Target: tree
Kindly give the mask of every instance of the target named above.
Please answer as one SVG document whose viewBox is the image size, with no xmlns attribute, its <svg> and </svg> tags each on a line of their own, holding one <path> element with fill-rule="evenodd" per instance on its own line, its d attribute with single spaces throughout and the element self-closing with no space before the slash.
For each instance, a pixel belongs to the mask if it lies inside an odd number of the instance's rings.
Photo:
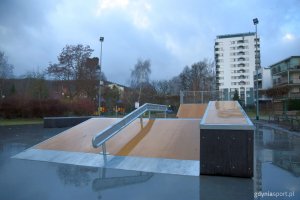
<svg viewBox="0 0 300 200">
<path fill-rule="evenodd" d="M 112 87 L 105 87 L 103 92 L 105 97 L 106 102 L 106 106 L 108 110 L 112 111 L 117 104 L 117 101 L 120 100 L 120 91 L 115 85 Z"/>
<path fill-rule="evenodd" d="M 206 59 L 203 60 L 193 64 L 192 65 L 191 67 L 187 66 L 182 71 L 179 76 L 181 86 L 181 90 L 205 91 L 213 90 L 214 81 L 214 77 L 213 62 L 210 62 Z"/>
<path fill-rule="evenodd" d="M 146 60 L 144 61 L 140 59 L 138 59 L 137 63 L 136 63 L 134 68 L 131 72 L 131 87 L 136 89 L 139 88 L 138 98 L 138 102 L 140 102 L 141 95 L 142 91 L 142 89 L 144 86 L 149 84 L 149 77 L 151 73 L 151 65 L 150 60 Z"/>
<path fill-rule="evenodd" d="M 191 72 L 190 68 L 187 66 L 185 66 L 185 67 L 182 72 L 181 72 L 179 76 L 181 84 L 181 89 L 184 90 L 190 90 L 191 84 L 192 83 Z"/>
<path fill-rule="evenodd" d="M 95 97 L 98 85 L 96 80 L 99 80 L 99 58 L 89 58 L 94 50 L 88 45 L 84 46 L 81 44 L 77 45 L 66 45 L 62 50 L 58 57 L 59 62 L 54 64 L 50 63 L 47 69 L 48 74 L 53 77 L 57 80 L 63 80 L 69 83 L 65 86 L 62 85 L 62 88 L 67 88 L 67 95 L 72 99 L 76 95 L 80 96 L 84 96 Z M 101 76 L 101 80 L 107 80 L 102 72 Z"/>
<path fill-rule="evenodd" d="M 171 81 L 165 80 L 160 80 L 156 81 L 153 81 L 152 84 L 156 91 L 159 96 L 165 96 L 170 94 L 170 90 L 171 88 L 169 82 Z"/>
<path fill-rule="evenodd" d="M 29 85 L 28 92 L 30 94 L 31 98 L 39 100 L 46 99 L 48 96 L 48 88 L 46 84 L 45 77 L 45 73 L 41 73 L 38 69 L 37 71 L 33 71 L 29 72 L 25 75 L 26 79 L 29 81 Z"/>
<path fill-rule="evenodd" d="M 235 88 L 235 90 L 233 98 L 234 101 L 240 101 L 239 95 L 237 90 Z"/>
<path fill-rule="evenodd" d="M 0 96 L 1 99 L 4 95 L 3 91 L 4 91 L 5 84 L 5 80 L 13 77 L 13 65 L 9 64 L 6 57 L 4 52 L 2 51 L 0 51 Z"/>
</svg>

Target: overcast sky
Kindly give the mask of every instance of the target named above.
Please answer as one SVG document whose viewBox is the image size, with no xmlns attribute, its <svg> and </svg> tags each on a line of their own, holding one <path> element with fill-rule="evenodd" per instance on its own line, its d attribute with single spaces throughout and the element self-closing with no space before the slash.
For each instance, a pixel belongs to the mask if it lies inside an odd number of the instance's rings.
<svg viewBox="0 0 300 200">
<path fill-rule="evenodd" d="M 251 19 L 259 18 L 258 33 L 261 38 L 261 50 L 262 66 L 266 67 L 289 56 L 300 55 L 300 0 L 253 0 L 249 1 L 235 0 L 222 1 L 218 0 L 119 0 L 0 0 L 0 50 L 6 53 L 9 62 L 15 66 L 14 74 L 18 76 L 34 70 L 44 70 L 50 62 L 55 63 L 60 52 L 66 44 L 80 44 L 89 45 L 94 51 L 93 56 L 100 56 L 100 46 L 99 37 L 104 35 L 103 52 L 103 70 L 109 80 L 126 85 L 130 77 L 130 72 L 133 68 L 138 58 L 151 60 L 151 80 L 168 79 L 179 74 L 186 65 L 190 65 L 205 58 L 214 59 L 214 41 L 217 35 L 250 32 L 256 31 Z"/>
</svg>

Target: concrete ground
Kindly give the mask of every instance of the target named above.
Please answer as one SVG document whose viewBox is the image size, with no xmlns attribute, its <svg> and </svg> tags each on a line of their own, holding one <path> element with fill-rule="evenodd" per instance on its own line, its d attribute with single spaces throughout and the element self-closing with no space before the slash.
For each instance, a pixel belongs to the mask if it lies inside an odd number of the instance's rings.
<svg viewBox="0 0 300 200">
<path fill-rule="evenodd" d="M 65 128 L 59 129 L 46 129 L 39 125 L 26 125 L 22 126 L 0 126 L 0 199 L 56 199 L 146 199 L 225 199 L 259 199 L 300 199 L 300 136 L 294 133 L 288 132 L 268 127 L 258 126 L 255 135 L 255 175 L 253 179 L 249 179 L 211 176 L 202 176 L 198 177 L 144 172 L 124 170 L 77 166 L 73 165 L 15 159 L 11 157 L 32 146 L 65 130 Z"/>
</svg>

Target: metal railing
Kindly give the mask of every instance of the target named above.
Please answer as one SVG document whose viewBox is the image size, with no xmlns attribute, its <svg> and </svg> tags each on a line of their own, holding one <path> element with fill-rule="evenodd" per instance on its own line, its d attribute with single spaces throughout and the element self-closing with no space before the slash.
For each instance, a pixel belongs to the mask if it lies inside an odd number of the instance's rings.
<svg viewBox="0 0 300 200">
<path fill-rule="evenodd" d="M 147 103 L 142 106 L 127 115 L 120 120 L 109 127 L 103 130 L 95 136 L 94 136 L 92 140 L 92 144 L 94 148 L 99 148 L 97 147 L 102 146 L 103 155 L 106 155 L 106 151 L 105 142 L 115 135 L 135 120 L 146 112 L 149 111 L 149 119 L 150 117 L 150 113 L 151 111 L 160 112 L 164 112 L 166 117 L 167 106 L 165 105 L 153 104 Z M 142 119 L 141 122 L 142 124 Z"/>
</svg>

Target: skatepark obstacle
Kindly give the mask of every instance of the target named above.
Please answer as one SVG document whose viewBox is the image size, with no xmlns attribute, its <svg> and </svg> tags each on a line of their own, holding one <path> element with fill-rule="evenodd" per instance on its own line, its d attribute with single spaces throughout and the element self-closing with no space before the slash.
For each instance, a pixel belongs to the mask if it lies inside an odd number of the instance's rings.
<svg viewBox="0 0 300 200">
<path fill-rule="evenodd" d="M 179 118 L 194 118 L 199 119 L 203 117 L 205 110 L 207 106 L 207 104 L 180 104 L 180 106 L 177 113 L 176 117 Z"/>
<path fill-rule="evenodd" d="M 115 135 L 130 124 L 131 123 L 146 112 L 149 112 L 149 116 L 150 118 L 150 113 L 151 111 L 160 112 L 164 112 L 166 117 L 167 106 L 165 105 L 161 105 L 147 103 L 132 112 L 124 117 L 119 121 L 115 123 L 109 127 L 103 130 L 94 137 L 93 136 L 92 143 L 94 148 L 96 148 L 100 146 L 102 146 L 103 154 L 105 157 L 106 153 L 106 149 L 105 142 Z M 140 118 L 141 122 L 141 126 L 143 124 L 142 122 L 142 118 Z"/>
<path fill-rule="evenodd" d="M 203 117 L 200 123 L 200 156 L 201 160 L 200 169 L 200 174 L 207 175 L 217 175 L 243 177 L 253 177 L 253 144 L 254 126 L 237 101 L 210 101 Z"/>
</svg>

